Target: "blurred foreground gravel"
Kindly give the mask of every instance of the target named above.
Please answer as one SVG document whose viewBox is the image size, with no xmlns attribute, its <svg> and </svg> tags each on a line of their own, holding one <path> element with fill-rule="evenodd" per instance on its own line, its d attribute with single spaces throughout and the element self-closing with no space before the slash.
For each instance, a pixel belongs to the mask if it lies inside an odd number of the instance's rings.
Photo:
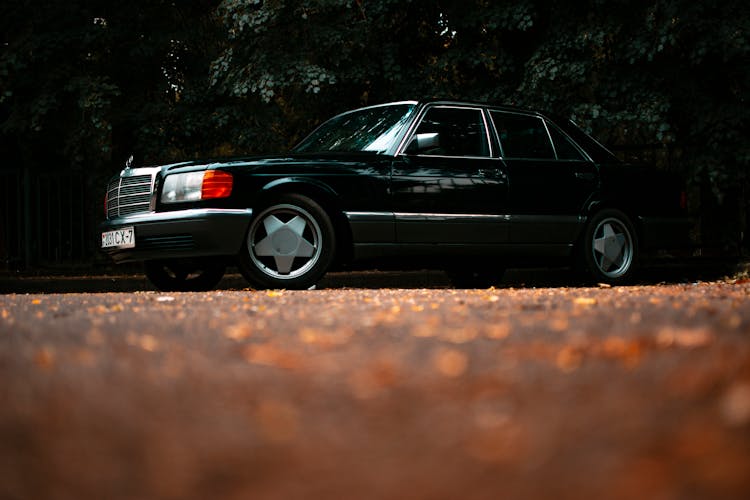
<svg viewBox="0 0 750 500">
<path fill-rule="evenodd" d="M 378 499 L 617 498 L 685 499 L 750 498 L 750 282 L 744 281 L 606 288 L 400 289 L 326 289 L 306 292 L 229 290 L 206 293 L 91 293 L 0 295 L 0 499 Z"/>
</svg>

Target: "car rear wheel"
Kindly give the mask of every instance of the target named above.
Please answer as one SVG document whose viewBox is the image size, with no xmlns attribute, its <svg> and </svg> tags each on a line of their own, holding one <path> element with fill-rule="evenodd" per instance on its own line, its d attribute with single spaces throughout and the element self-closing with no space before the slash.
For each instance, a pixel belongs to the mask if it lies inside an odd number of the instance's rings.
<svg viewBox="0 0 750 500">
<path fill-rule="evenodd" d="M 239 263 L 240 271 L 253 286 L 260 288 L 306 289 L 316 284 L 325 273 L 333 260 L 335 245 L 335 233 L 330 219 L 325 211 L 319 204 L 303 195 L 287 194 L 278 198 L 272 203 L 261 209 L 253 219 L 248 230 L 246 242 L 240 254 Z"/>
<path fill-rule="evenodd" d="M 225 264 L 205 259 L 181 259 L 179 260 L 153 260 L 144 262 L 145 273 L 150 282 L 161 291 L 204 291 L 213 289 L 225 274 Z"/>
<path fill-rule="evenodd" d="M 594 215 L 587 227 L 584 244 L 581 246 L 584 253 L 584 261 L 591 276 L 597 281 L 612 284 L 623 284 L 632 278 L 638 262 L 638 247 L 637 236 L 633 225 L 628 216 L 618 210 L 606 209 Z"/>
</svg>

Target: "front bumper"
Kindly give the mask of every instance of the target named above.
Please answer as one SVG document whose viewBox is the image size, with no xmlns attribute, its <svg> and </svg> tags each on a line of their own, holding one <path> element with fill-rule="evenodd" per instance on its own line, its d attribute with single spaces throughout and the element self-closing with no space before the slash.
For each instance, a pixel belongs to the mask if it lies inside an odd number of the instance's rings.
<svg viewBox="0 0 750 500">
<path fill-rule="evenodd" d="M 244 241 L 252 215 L 252 209 L 189 209 L 170 212 L 154 212 L 138 214 L 111 219 L 104 222 L 99 226 L 100 232 L 104 232 L 132 226 L 135 232 L 135 248 L 101 248 L 117 263 L 132 262 L 159 259 L 190 258 L 214 256 L 234 256 L 238 254 Z"/>
</svg>

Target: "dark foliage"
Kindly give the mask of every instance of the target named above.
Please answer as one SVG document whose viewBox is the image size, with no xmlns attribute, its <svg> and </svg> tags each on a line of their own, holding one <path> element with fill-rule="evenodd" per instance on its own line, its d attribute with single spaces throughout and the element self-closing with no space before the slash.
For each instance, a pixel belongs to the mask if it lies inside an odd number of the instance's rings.
<svg viewBox="0 0 750 500">
<path fill-rule="evenodd" d="M 378 0 L 231 0 L 102 2 L 79 0 L 39 2 L 8 0 L 0 8 L 0 137 L 5 164 L 20 168 L 86 171 L 92 180 L 90 190 L 95 198 L 104 181 L 133 151 L 139 163 L 190 157 L 278 151 L 293 145 L 314 125 L 338 111 L 365 104 L 424 96 L 463 98 L 535 107 L 571 117 L 610 146 L 635 159 L 648 159 L 684 175 L 689 184 L 691 208 L 705 219 L 697 236 L 702 244 L 738 245 L 747 226 L 750 168 L 748 91 L 750 87 L 750 19 L 745 1 L 703 2 L 691 0 L 591 0 L 574 4 L 557 0 Z"/>
</svg>

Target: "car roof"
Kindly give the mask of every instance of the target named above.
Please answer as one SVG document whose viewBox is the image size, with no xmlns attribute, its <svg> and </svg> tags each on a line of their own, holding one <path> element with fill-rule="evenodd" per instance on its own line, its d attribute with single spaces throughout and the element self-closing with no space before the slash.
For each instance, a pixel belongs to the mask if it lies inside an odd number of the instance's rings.
<svg viewBox="0 0 750 500">
<path fill-rule="evenodd" d="M 411 104 L 421 106 L 433 105 L 481 107 L 496 110 L 536 115 L 542 117 L 549 118 L 550 115 L 534 109 L 505 104 L 500 104 L 478 101 L 437 98 L 431 98 L 429 99 L 410 99 L 386 102 L 346 110 L 339 114 L 346 114 L 350 112 L 365 109 L 394 105 Z"/>
<path fill-rule="evenodd" d="M 505 104 L 499 104 L 487 102 L 466 100 L 442 99 L 432 98 L 434 99 L 425 99 L 417 101 L 419 104 L 428 105 L 446 105 L 469 106 L 474 106 L 495 109 L 505 111 L 539 115 L 540 116 L 545 116 L 545 114 L 537 110 L 529 108 Z"/>
<path fill-rule="evenodd" d="M 385 106 L 409 104 L 422 107 L 439 105 L 477 107 L 488 109 L 536 116 L 551 121 L 564 130 L 566 134 L 573 135 L 574 139 L 593 160 L 598 163 L 617 163 L 621 161 L 603 145 L 580 128 L 568 118 L 552 115 L 533 109 L 516 106 L 475 101 L 438 98 L 392 101 L 351 109 L 335 116 L 340 116 L 360 110 Z"/>
</svg>

